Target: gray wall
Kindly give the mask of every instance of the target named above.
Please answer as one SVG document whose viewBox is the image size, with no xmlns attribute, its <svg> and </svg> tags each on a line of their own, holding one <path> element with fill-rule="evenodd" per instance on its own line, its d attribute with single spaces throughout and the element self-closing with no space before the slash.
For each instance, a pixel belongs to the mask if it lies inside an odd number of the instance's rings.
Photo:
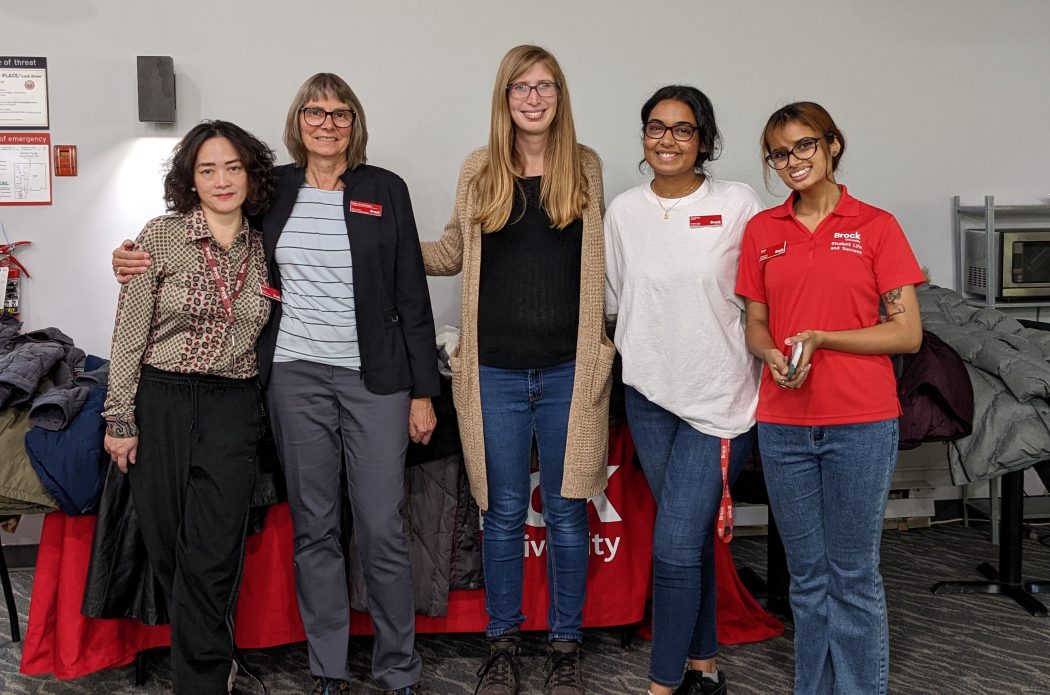
<svg viewBox="0 0 1050 695">
<path fill-rule="evenodd" d="M 835 0 L 633 3 L 586 0 L 535 0 L 525 5 L 490 0 L 272 3 L 186 0 L 161 4 L 139 0 L 5 0 L 0 10 L 1 54 L 48 57 L 53 143 L 79 145 L 80 177 L 55 180 L 53 207 L 0 209 L 8 238 L 35 242 L 20 254 L 34 276 L 24 284 L 24 317 L 29 327 L 59 326 L 89 351 L 106 355 L 117 290 L 108 271 L 108 251 L 161 211 L 160 167 L 176 138 L 201 118 L 231 119 L 267 140 L 287 160 L 279 137 L 288 102 L 302 79 L 319 70 L 339 72 L 353 85 L 365 105 L 371 135 L 369 161 L 400 173 L 410 184 L 422 238 L 436 238 L 450 212 L 458 167 L 466 153 L 485 141 L 494 71 L 503 52 L 517 43 L 538 42 L 555 52 L 568 76 L 580 140 L 596 148 L 604 160 L 607 199 L 641 181 L 638 108 L 651 91 L 666 82 L 691 82 L 709 93 L 727 144 L 714 174 L 751 183 L 771 205 L 785 193 L 764 191 L 756 140 L 769 112 L 790 100 L 813 99 L 827 106 L 847 135 L 848 149 L 840 177 L 858 197 L 896 213 L 936 283 L 950 285 L 949 198 L 956 193 L 975 204 L 986 192 L 1012 203 L 1050 202 L 1050 49 L 1050 4 L 1044 0 Z M 135 55 L 171 55 L 177 72 L 179 122 L 172 128 L 137 123 Z M 442 278 L 431 282 L 438 323 L 458 323 L 458 283 Z"/>
</svg>

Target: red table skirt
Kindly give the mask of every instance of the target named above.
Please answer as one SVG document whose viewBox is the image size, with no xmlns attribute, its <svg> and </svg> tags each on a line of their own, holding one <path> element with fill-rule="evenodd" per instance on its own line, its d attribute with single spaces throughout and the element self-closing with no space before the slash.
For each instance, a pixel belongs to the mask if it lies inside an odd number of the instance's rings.
<svg viewBox="0 0 1050 695">
<path fill-rule="evenodd" d="M 130 619 L 90 619 L 80 613 L 95 524 L 94 516 L 70 517 L 58 511 L 47 515 L 42 532 L 21 665 L 22 674 L 52 674 L 63 680 L 130 663 L 139 651 L 171 644 L 168 626 L 150 627 Z M 609 489 L 589 506 L 592 539 L 584 627 L 627 625 L 641 622 L 645 616 L 651 570 L 651 532 L 655 509 L 642 473 L 630 463 L 634 450 L 627 428 L 614 428 L 610 437 Z M 306 640 L 295 597 L 291 521 L 286 503 L 271 507 L 263 530 L 248 539 L 243 577 L 235 618 L 235 640 L 240 648 L 257 649 Z M 739 582 L 728 547 L 717 541 L 719 641 L 725 643 L 751 642 L 779 635 L 784 627 L 757 604 Z M 523 600 L 526 630 L 545 630 L 547 608 L 545 538 L 536 493 L 526 532 L 525 593 Z M 446 617 L 417 616 L 418 633 L 482 632 L 487 624 L 483 590 L 450 592 Z M 370 634 L 373 628 L 367 614 L 353 613 L 350 628 L 352 634 Z"/>
</svg>

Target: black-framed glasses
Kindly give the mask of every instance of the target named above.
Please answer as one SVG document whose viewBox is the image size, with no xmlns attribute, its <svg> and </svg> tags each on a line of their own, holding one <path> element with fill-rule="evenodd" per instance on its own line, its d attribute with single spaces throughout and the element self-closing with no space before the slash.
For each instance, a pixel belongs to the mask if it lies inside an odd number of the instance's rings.
<svg viewBox="0 0 1050 695">
<path fill-rule="evenodd" d="M 685 123 L 679 123 L 669 126 L 658 120 L 651 120 L 642 125 L 642 129 L 645 137 L 652 139 L 659 139 L 663 137 L 666 131 L 670 130 L 674 140 L 684 142 L 690 140 L 700 127 Z"/>
<path fill-rule="evenodd" d="M 356 114 L 352 109 L 345 109 L 341 108 L 330 111 L 315 106 L 313 107 L 304 107 L 300 109 L 306 124 L 315 127 L 323 125 L 326 119 L 331 115 L 333 126 L 341 128 L 350 127 Z"/>
<path fill-rule="evenodd" d="M 830 140 L 832 136 L 826 135 L 819 138 L 808 137 L 800 139 L 789 150 L 781 149 L 775 150 L 771 152 L 764 158 L 767 164 L 775 170 L 782 170 L 788 166 L 790 155 L 794 155 L 798 160 L 809 160 L 814 156 L 821 140 Z"/>
<path fill-rule="evenodd" d="M 523 82 L 515 82 L 507 85 L 506 90 L 509 95 L 518 100 L 526 100 L 534 89 L 540 98 L 550 98 L 556 95 L 561 86 L 558 82 L 550 81 L 542 81 L 533 85 Z"/>
</svg>

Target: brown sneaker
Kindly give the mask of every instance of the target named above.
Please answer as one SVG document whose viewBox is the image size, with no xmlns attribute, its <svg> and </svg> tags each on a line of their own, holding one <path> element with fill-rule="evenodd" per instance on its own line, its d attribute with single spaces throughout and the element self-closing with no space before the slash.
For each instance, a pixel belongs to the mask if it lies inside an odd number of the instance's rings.
<svg viewBox="0 0 1050 695">
<path fill-rule="evenodd" d="M 544 688 L 544 695 L 584 695 L 585 691 L 583 683 L 580 659 L 580 643 L 573 641 L 554 640 L 547 644 L 547 675 Z"/>
<path fill-rule="evenodd" d="M 487 659 L 477 671 L 479 681 L 475 691 L 475 695 L 519 695 L 520 667 L 518 653 L 518 647 L 519 637 L 515 631 L 490 641 L 490 653 Z"/>
<path fill-rule="evenodd" d="M 315 677 L 314 682 L 313 695 L 349 695 L 350 691 L 350 684 L 345 680 L 320 677 Z"/>
</svg>

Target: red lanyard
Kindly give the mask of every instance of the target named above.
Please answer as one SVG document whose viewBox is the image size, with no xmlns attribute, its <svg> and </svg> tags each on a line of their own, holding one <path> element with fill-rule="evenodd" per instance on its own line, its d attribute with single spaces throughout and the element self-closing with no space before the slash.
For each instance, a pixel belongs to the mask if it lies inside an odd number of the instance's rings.
<svg viewBox="0 0 1050 695">
<path fill-rule="evenodd" d="M 204 255 L 218 294 L 226 314 L 229 324 L 234 324 L 233 302 L 237 299 L 243 288 L 251 254 L 251 240 L 247 241 L 247 251 L 244 259 L 236 275 L 233 291 L 230 292 L 219 270 L 213 253 L 210 247 L 210 242 L 208 238 L 202 238 L 197 241 Z"/>
<path fill-rule="evenodd" d="M 717 521 L 717 530 L 718 536 L 722 541 L 727 543 L 731 541 L 733 536 L 733 507 L 729 489 L 730 439 L 722 438 L 720 442 L 720 463 L 723 486 Z"/>
</svg>

